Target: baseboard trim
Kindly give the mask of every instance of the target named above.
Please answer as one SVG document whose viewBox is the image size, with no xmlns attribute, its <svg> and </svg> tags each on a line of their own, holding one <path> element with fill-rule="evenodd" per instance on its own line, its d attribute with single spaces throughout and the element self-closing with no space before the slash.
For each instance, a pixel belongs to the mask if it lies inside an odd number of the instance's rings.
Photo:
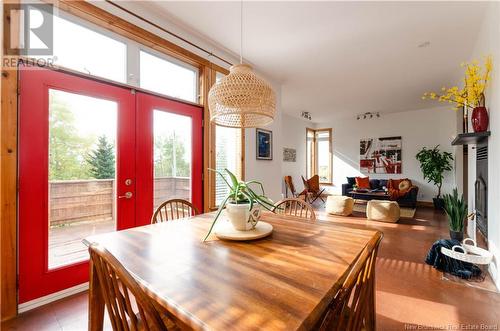
<svg viewBox="0 0 500 331">
<path fill-rule="evenodd" d="M 417 206 L 420 207 L 434 207 L 434 205 L 432 201 L 417 201 Z"/>
<path fill-rule="evenodd" d="M 19 314 L 39 307 L 61 299 L 84 291 L 89 289 L 89 282 L 85 283 L 81 284 L 67 289 L 38 298 L 18 305 L 18 312 Z"/>
</svg>

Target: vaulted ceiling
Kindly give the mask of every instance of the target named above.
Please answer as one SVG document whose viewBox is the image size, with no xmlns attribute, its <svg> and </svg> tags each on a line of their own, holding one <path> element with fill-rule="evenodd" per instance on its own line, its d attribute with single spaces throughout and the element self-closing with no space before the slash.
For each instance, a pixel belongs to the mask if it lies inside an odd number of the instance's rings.
<svg viewBox="0 0 500 331">
<path fill-rule="evenodd" d="M 243 6 L 243 54 L 245 59 L 251 63 L 261 72 L 281 85 L 283 111 L 297 117 L 301 111 L 311 111 L 314 122 L 322 122 L 369 111 L 392 112 L 412 110 L 437 106 L 421 99 L 422 92 L 458 82 L 461 72 L 460 63 L 470 59 L 486 8 L 485 3 L 473 2 L 288 2 L 244 1 Z M 157 13 L 216 45 L 235 54 L 239 53 L 240 41 L 240 2 L 184 1 L 142 2 L 143 10 Z"/>
</svg>

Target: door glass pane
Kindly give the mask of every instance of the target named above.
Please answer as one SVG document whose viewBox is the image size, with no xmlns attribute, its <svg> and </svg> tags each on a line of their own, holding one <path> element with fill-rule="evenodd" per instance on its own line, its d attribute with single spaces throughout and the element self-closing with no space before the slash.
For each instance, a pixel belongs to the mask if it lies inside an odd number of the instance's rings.
<svg viewBox="0 0 500 331">
<path fill-rule="evenodd" d="M 49 94 L 49 219 L 48 231 L 49 245 L 48 268 L 52 269 L 88 259 L 87 247 L 82 243 L 82 239 L 95 234 L 113 231 L 116 227 L 115 192 L 116 162 L 117 105 L 116 102 L 50 89 Z"/>
<path fill-rule="evenodd" d="M 150 54 L 141 50 L 140 55 L 140 87 L 146 89 L 173 97 L 193 102 L 198 102 L 197 96 L 198 94 L 197 89 L 198 73 L 197 69 L 186 64 L 182 65 L 167 60 Z"/>
<path fill-rule="evenodd" d="M 159 110 L 154 110 L 154 154 L 154 208 L 156 209 L 158 205 L 167 200 L 177 198 L 191 201 L 191 186 L 192 132 L 192 121 L 190 117 L 166 112 Z"/>
</svg>

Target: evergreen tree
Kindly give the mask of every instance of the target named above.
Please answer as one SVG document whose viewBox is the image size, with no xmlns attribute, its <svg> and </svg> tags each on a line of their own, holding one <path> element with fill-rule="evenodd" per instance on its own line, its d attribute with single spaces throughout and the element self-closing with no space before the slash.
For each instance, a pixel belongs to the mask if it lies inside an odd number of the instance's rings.
<svg viewBox="0 0 500 331">
<path fill-rule="evenodd" d="M 89 173 L 93 178 L 100 179 L 111 179 L 115 177 L 115 157 L 114 148 L 113 144 L 108 142 L 106 136 L 103 135 L 98 138 L 98 143 L 96 149 L 89 154 L 86 160 L 89 165 Z"/>
</svg>

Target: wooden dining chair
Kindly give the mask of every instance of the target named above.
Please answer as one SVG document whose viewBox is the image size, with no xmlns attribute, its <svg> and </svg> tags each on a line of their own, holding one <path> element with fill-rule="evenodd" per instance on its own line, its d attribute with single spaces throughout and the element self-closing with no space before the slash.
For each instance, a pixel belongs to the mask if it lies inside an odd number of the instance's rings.
<svg viewBox="0 0 500 331">
<path fill-rule="evenodd" d="M 295 198 L 287 198 L 276 203 L 273 209 L 274 213 L 282 215 L 290 216 L 310 221 L 316 221 L 316 216 L 313 207 L 308 203 L 306 201 Z"/>
<path fill-rule="evenodd" d="M 186 200 L 180 199 L 172 199 L 162 203 L 156 210 L 153 215 L 151 219 L 151 224 L 189 217 L 194 216 L 199 214 L 198 209 L 190 202 Z"/>
<path fill-rule="evenodd" d="M 377 232 L 377 234 L 367 245 L 351 268 L 349 273 L 341 288 L 336 294 L 320 323 L 320 325 L 317 329 L 323 331 L 357 331 L 362 330 L 371 331 L 375 330 L 375 270 L 376 258 L 379 246 L 382 239 L 382 233 Z"/>
<path fill-rule="evenodd" d="M 106 309 L 110 318 L 112 327 L 114 331 L 133 331 L 138 330 L 155 331 L 166 330 L 170 329 L 160 315 L 149 298 L 140 286 L 131 275 L 115 257 L 111 253 L 101 246 L 94 244 L 89 247 L 90 258 L 93 268 L 97 275 L 102 295 L 105 302 Z M 172 321 L 170 325 L 174 325 Z"/>
</svg>

